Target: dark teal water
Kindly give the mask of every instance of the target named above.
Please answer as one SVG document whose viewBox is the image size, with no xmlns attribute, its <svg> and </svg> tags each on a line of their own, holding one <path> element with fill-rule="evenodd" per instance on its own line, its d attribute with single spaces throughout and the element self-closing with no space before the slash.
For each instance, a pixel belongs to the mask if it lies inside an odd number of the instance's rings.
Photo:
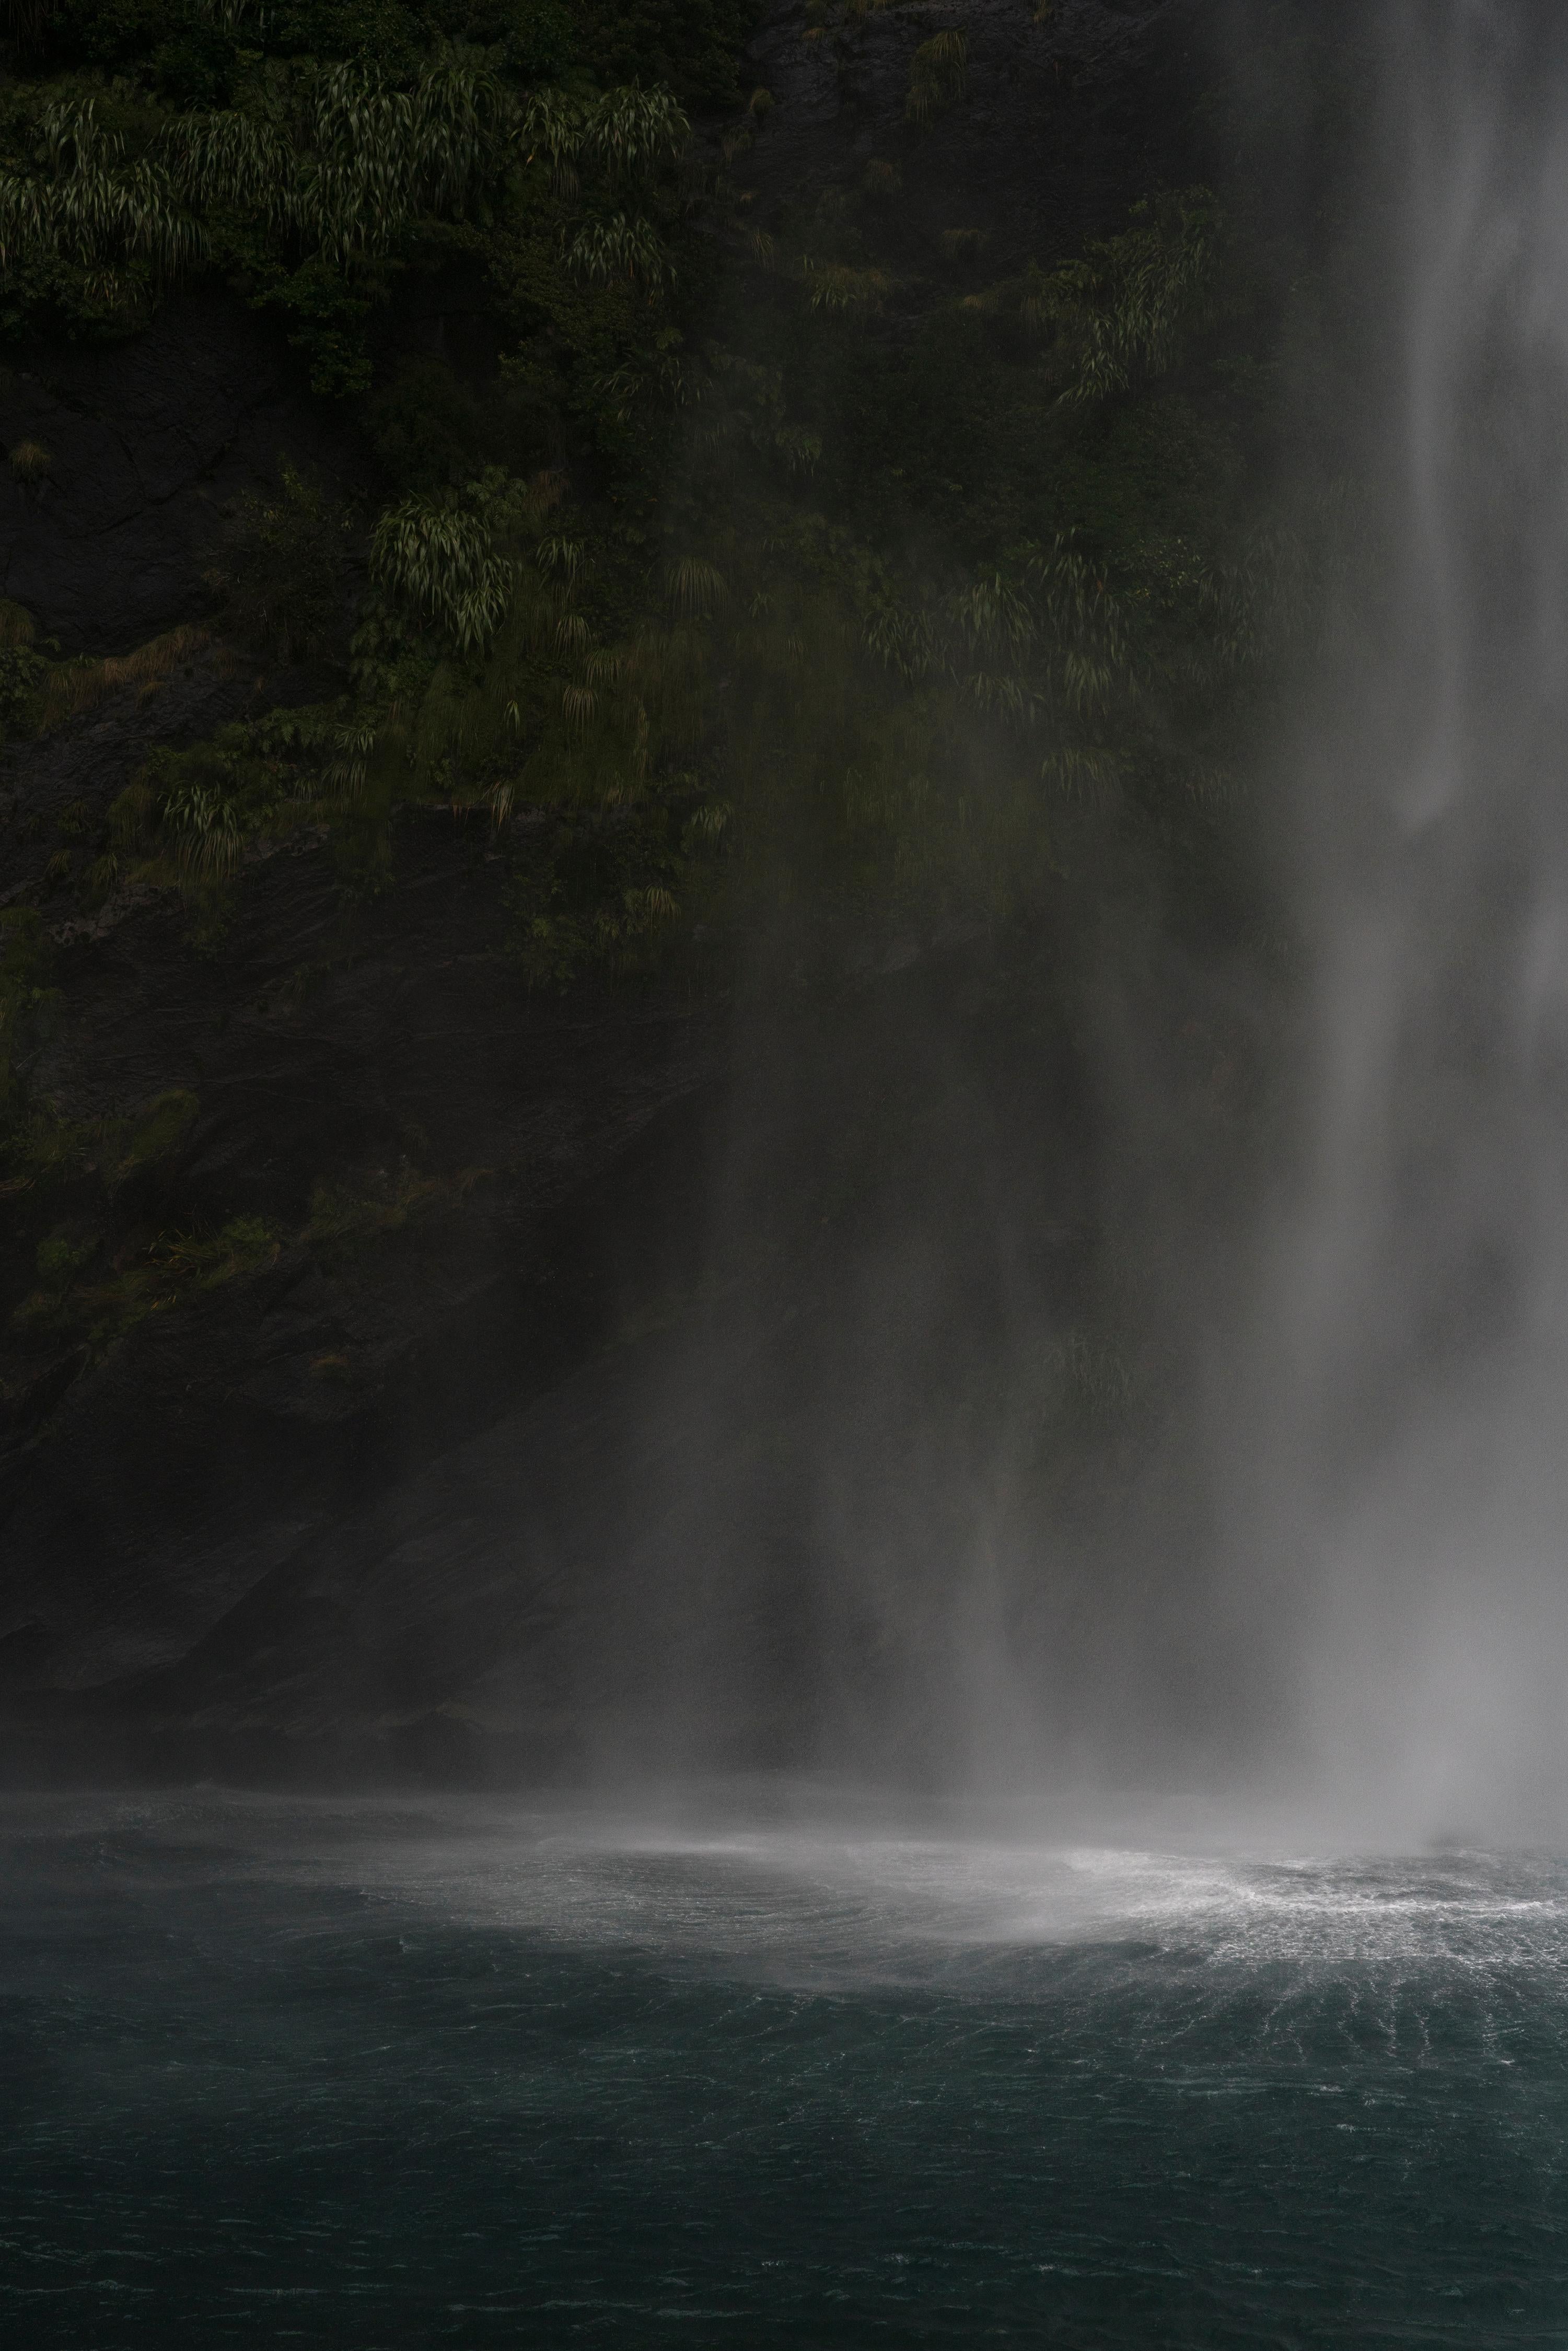
<svg viewBox="0 0 1568 2351">
<path fill-rule="evenodd" d="M 648 1837 L 586 1818 L 213 1800 L 14 1803 L 0 1817 L 0 2341 L 17 2346 L 333 2345 L 885 2346 L 1568 2345 L 1568 1869 L 1543 1857 L 1450 1855 L 1411 1862 L 1236 1862 L 1129 1852 L 779 1831 Z"/>
</svg>

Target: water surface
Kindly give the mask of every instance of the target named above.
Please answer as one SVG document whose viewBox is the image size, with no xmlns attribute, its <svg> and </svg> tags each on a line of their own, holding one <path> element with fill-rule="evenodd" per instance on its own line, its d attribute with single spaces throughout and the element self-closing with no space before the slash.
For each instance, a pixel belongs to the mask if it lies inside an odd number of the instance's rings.
<svg viewBox="0 0 1568 2351">
<path fill-rule="evenodd" d="M 213 1796 L 12 1802 L 0 1818 L 5 1898 L 0 1941 L 0 2331 L 16 2343 L 94 2346 L 230 2343 L 859 2346 L 1015 2342 L 1060 2346 L 1568 2344 L 1568 1868 L 1551 1856 L 1457 1851 L 1409 1859 L 1259 1856 L 783 1823 L 648 1829 L 587 1810 L 267 1801 Z"/>
</svg>

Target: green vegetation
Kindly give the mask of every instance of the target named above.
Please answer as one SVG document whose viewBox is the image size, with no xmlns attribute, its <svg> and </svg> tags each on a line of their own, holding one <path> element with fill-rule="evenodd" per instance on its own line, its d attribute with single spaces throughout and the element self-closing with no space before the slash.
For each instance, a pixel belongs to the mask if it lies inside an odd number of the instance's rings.
<svg viewBox="0 0 1568 2351">
<path fill-rule="evenodd" d="M 517 951 L 536 977 L 559 984 L 592 961 L 629 972 L 702 923 L 747 926 L 789 904 L 864 921 L 874 901 L 928 921 L 1018 909 L 1097 810 L 1195 835 L 1235 793 L 1309 550 L 1258 504 L 1266 319 L 1243 241 L 1205 190 L 1160 196 L 1079 257 L 984 283 L 985 234 L 956 224 L 913 282 L 877 250 L 891 162 L 764 236 L 750 229 L 724 166 L 695 165 L 683 97 L 737 99 L 738 8 L 417 12 L 401 7 L 92 6 L 82 0 L 27 39 L 32 76 L 10 96 L 12 162 L 0 173 L 0 261 L 16 315 L 120 331 L 181 271 L 215 270 L 285 318 L 323 388 L 352 395 L 396 493 L 378 517 L 351 515 L 294 469 L 233 516 L 210 575 L 224 628 L 285 657 L 347 657 L 341 698 L 156 761 L 115 813 L 110 872 L 182 889 L 211 939 L 249 843 L 307 820 L 332 828 L 356 887 L 385 884 L 395 808 L 421 797 L 487 810 L 515 862 Z M 465 268 L 483 287 L 503 350 L 497 373 L 468 381 L 432 357 L 373 370 L 368 331 L 397 276 Z M 935 30 L 910 63 L 909 138 L 966 96 L 965 35 Z M 765 128 L 771 100 L 758 91 L 723 148 L 730 164 Z M 48 716 L 94 690 L 81 664 L 43 685 Z M 727 273 L 724 343 L 710 340 L 716 265 Z M 665 87 L 605 78 L 657 65 Z M 908 323 L 891 342 L 875 326 L 892 309 Z"/>
<path fill-rule="evenodd" d="M 145 693 L 216 643 L 317 666 L 322 698 L 154 755 L 110 813 L 88 903 L 132 883 L 179 893 L 198 945 L 217 955 L 249 864 L 290 833 L 326 839 L 349 894 L 395 887 L 401 812 L 436 806 L 469 819 L 505 862 L 512 955 L 541 989 L 685 966 L 692 986 L 724 987 L 742 952 L 829 983 L 886 940 L 977 929 L 1021 940 L 1133 893 L 1208 945 L 1267 930 L 1267 890 L 1249 862 L 1248 783 L 1296 665 L 1310 655 L 1338 517 L 1331 501 L 1281 498 L 1275 385 L 1291 279 L 1233 190 L 1158 190 L 1080 253 L 994 259 L 1005 225 L 954 217 L 912 265 L 893 203 L 936 123 L 969 103 L 965 34 L 925 21 L 885 154 L 757 225 L 739 172 L 778 110 L 737 77 L 751 11 L 741 0 L 78 0 L 37 11 L 12 2 L 17 76 L 0 89 L 0 329 L 105 338 L 135 332 L 177 279 L 266 310 L 362 435 L 377 493 L 347 503 L 288 462 L 214 534 L 212 634 L 180 630 L 118 660 L 59 662 L 0 606 L 0 724 L 16 732 L 65 722 L 119 687 Z M 228 1227 L 202 1241 L 152 1238 L 113 1280 L 138 1308 L 256 1270 L 273 1245 Z M 12 1182 L 43 1187 L 136 1160 L 130 1138 L 70 1132 L 13 1086 Z M 473 365 L 397 346 L 389 304 L 439 275 L 458 281 L 490 347 Z M 0 1069 L 19 1068 L 47 998 L 36 913 L 5 929 Z M 382 1200 L 324 1176 L 305 1238 L 334 1246 L 392 1229 L 436 1193 L 422 1176 Z M 37 1265 L 46 1321 L 91 1291 L 90 1270 L 64 1255 Z M 1061 1376 L 1110 1413 L 1121 1375 L 1086 1354 Z M 873 2 L 807 10 L 806 37 L 852 37 Z M 9 452 L 17 496 L 41 495 L 49 453 Z"/>
<path fill-rule="evenodd" d="M 277 1260 L 282 1244 L 278 1233 L 262 1218 L 241 1217 L 209 1234 L 175 1230 L 107 1254 L 101 1228 L 79 1234 L 68 1228 L 39 1243 L 37 1252 L 37 1286 L 23 1298 L 11 1315 L 12 1332 L 25 1341 L 57 1343 L 64 1340 L 85 1345 L 90 1357 L 99 1356 L 148 1315 L 169 1311 L 202 1294 L 265 1270 Z"/>
<path fill-rule="evenodd" d="M 538 10 L 497 11 L 483 43 L 469 37 L 466 22 L 382 8 L 127 7 L 110 5 L 50 12 L 28 51 L 44 70 L 0 93 L 0 324 L 38 321 L 99 335 L 132 331 L 174 281 L 216 272 L 287 320 L 290 338 L 309 353 L 316 387 L 344 395 L 367 390 L 372 371 L 366 327 L 400 272 L 463 256 L 520 256 L 543 235 L 553 264 L 600 286 L 667 278 L 668 174 L 686 145 L 687 120 L 674 95 L 634 84 L 597 90 L 560 42 L 527 37 L 541 28 Z M 49 455 L 29 444 L 10 456 L 19 480 L 47 473 Z M 172 70 L 171 59 L 217 54 L 227 59 L 221 74 Z M 535 78 L 552 65 L 574 68 L 559 88 Z"/>
<path fill-rule="evenodd" d="M 943 110 L 963 95 L 967 84 L 967 50 L 965 32 L 956 28 L 938 32 L 917 47 L 912 63 L 906 105 L 907 120 L 922 127 L 928 127 Z"/>
<path fill-rule="evenodd" d="M 446 1177 L 427 1176 L 405 1165 L 393 1179 L 369 1189 L 322 1180 L 313 1189 L 304 1238 L 319 1248 L 339 1248 L 362 1244 L 402 1228 L 412 1219 L 463 1198 L 471 1189 L 493 1177 L 495 1170 L 471 1167 Z"/>
<path fill-rule="evenodd" d="M 433 1213 L 450 1208 L 494 1174 L 481 1167 L 433 1177 L 403 1165 L 394 1179 L 367 1186 L 324 1179 L 316 1186 L 304 1222 L 291 1231 L 267 1217 L 243 1214 L 214 1227 L 171 1216 L 178 1164 L 200 1113 L 199 1101 L 191 1092 L 171 1090 L 131 1118 L 71 1121 L 38 1100 L 12 1119 L 0 1149 L 0 1199 L 8 1205 L 13 1225 L 31 1233 L 29 1282 L 0 1327 L 0 1344 L 16 1361 L 76 1345 L 96 1360 L 144 1320 L 267 1272 L 288 1248 L 333 1257 L 373 1244 Z M 9 1392 L 0 1375 L 0 1402 Z"/>
</svg>

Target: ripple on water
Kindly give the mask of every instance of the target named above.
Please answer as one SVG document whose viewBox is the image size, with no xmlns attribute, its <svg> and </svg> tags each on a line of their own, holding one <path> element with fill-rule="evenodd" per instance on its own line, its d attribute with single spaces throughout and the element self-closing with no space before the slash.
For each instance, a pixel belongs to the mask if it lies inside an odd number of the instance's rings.
<svg viewBox="0 0 1568 2351">
<path fill-rule="evenodd" d="M 1088 2346 L 1358 2343 L 1482 2346 L 1568 2342 L 1563 2169 L 1568 2137 L 1568 1870 L 1548 1855 L 1327 1859 L 887 1833 L 863 1823 L 653 1827 L 568 1808 L 285 1804 L 215 1797 L 12 1805 L 0 1822 L 9 1898 L 0 1928 L 0 2017 L 7 2096 L 0 2105 L 0 2322 L 28 2344 L 116 2346 L 267 2339 L 350 2346 L 409 2342 L 814 2346 L 1012 2340 Z"/>
</svg>

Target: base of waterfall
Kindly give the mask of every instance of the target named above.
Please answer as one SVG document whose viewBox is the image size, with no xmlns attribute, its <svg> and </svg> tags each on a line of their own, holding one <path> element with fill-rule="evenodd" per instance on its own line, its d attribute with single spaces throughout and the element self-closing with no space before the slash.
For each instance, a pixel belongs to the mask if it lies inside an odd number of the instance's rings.
<svg viewBox="0 0 1568 2351">
<path fill-rule="evenodd" d="M 424 2345 L 842 2346 L 1049 2342 L 1055 2346 L 1559 2344 L 1568 2299 L 1568 1865 L 1546 1853 L 1464 1849 L 1343 1858 L 1181 1837 L 1032 1840 L 1013 1823 L 893 1823 L 876 1808 L 731 1799 L 664 1807 L 277 1800 L 206 1792 L 11 1799 L 0 1813 L 7 1900 L 0 1916 L 0 2332 L 33 2346 Z"/>
</svg>

